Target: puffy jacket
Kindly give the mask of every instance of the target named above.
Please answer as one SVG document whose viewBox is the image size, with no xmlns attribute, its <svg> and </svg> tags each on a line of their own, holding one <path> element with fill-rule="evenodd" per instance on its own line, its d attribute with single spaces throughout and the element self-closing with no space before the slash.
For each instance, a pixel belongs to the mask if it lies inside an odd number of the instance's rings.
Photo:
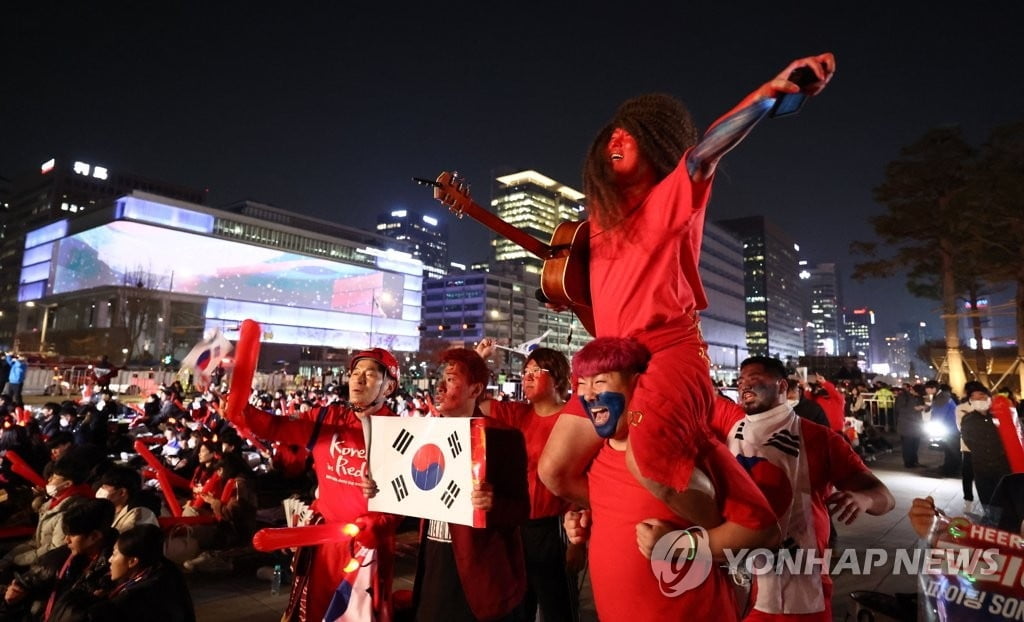
<svg viewBox="0 0 1024 622">
<path fill-rule="evenodd" d="M 8 382 L 12 384 L 23 384 L 27 366 L 24 361 L 7 356 L 7 360 L 10 366 L 8 378 Z"/>
</svg>

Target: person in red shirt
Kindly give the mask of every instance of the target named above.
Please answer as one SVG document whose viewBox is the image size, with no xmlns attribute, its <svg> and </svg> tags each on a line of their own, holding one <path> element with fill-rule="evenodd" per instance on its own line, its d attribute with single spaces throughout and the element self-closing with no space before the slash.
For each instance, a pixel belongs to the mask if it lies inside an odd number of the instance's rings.
<svg viewBox="0 0 1024 622">
<path fill-rule="evenodd" d="M 626 408 L 647 370 L 652 354 L 635 339 L 607 337 L 591 341 L 573 357 L 573 369 L 578 378 L 578 394 L 604 444 L 587 472 L 591 512 L 567 513 L 566 526 L 571 542 L 589 538 L 591 579 L 598 616 L 603 622 L 646 620 L 716 619 L 725 622 L 738 619 L 738 610 L 729 578 L 716 564 L 704 565 L 705 577 L 679 593 L 666 593 L 665 577 L 656 573 L 651 557 L 656 544 L 669 532 L 695 525 L 703 528 L 706 549 L 714 559 L 723 559 L 725 550 L 773 546 L 778 540 L 777 520 L 766 500 L 725 447 L 712 436 L 697 460 L 693 472 L 701 482 L 686 491 L 695 521 L 681 521 L 674 510 L 651 495 L 626 469 L 626 447 L 642 413 Z M 699 569 L 690 565 L 686 572 Z"/>
<path fill-rule="evenodd" d="M 768 499 L 779 519 L 785 549 L 801 552 L 813 551 L 818 560 L 829 545 L 830 515 L 848 525 L 863 514 L 880 515 L 892 511 L 895 501 L 887 487 L 875 477 L 841 435 L 798 416 L 787 402 L 787 371 L 779 359 L 757 356 L 742 361 L 738 385 L 742 409 L 717 408 L 714 428 L 723 430 L 730 450 Z M 757 599 L 746 621 L 799 620 L 803 622 L 827 622 L 832 620 L 831 604 L 832 584 L 829 574 L 793 574 L 784 564 L 780 572 L 760 574 L 755 577 Z"/>
<path fill-rule="evenodd" d="M 397 388 L 399 380 L 399 364 L 390 352 L 379 347 L 354 354 L 349 363 L 349 402 L 322 407 L 314 419 L 274 416 L 247 404 L 242 421 L 231 421 L 235 425 L 247 427 L 256 437 L 307 447 L 312 452 L 318 487 L 317 499 L 311 505 L 317 516 L 312 521 L 343 525 L 351 522 L 360 525 L 359 546 L 351 547 L 348 541 L 303 548 L 297 552 L 293 562 L 295 578 L 283 621 L 310 622 L 322 620 L 329 609 L 335 611 L 348 605 L 335 599 L 336 590 L 346 574 L 345 568 L 355 558 L 372 573 L 374 619 L 387 620 L 391 618 L 391 580 L 393 564 L 395 516 L 368 512 L 364 488 L 367 484 L 367 454 L 362 423 L 371 415 L 395 415 L 385 404 L 386 398 Z"/>
<path fill-rule="evenodd" d="M 510 622 L 522 619 L 520 608 L 526 592 L 526 576 L 520 526 L 529 518 L 530 498 L 526 479 L 527 457 L 523 434 L 486 416 L 483 420 L 486 455 L 486 481 L 475 484 L 472 494 L 472 507 L 486 512 L 486 527 L 478 528 L 430 519 L 422 522 L 418 565 L 414 588 L 415 619 L 424 621 L 471 622 L 478 620 Z M 437 384 L 435 404 L 441 417 L 483 417 L 476 404 L 487 386 L 489 374 L 486 364 L 473 350 L 454 347 L 442 353 L 443 373 Z"/>
<path fill-rule="evenodd" d="M 577 410 L 582 415 L 578 401 L 567 402 L 570 379 L 569 362 L 561 352 L 548 348 L 536 348 L 528 355 L 522 370 L 524 402 L 487 400 L 480 403 L 480 409 L 486 415 L 522 432 L 525 437 L 528 463 L 527 474 L 531 503 L 530 519 L 522 529 L 526 564 L 528 591 L 525 612 L 530 619 L 538 608 L 546 622 L 578 619 L 577 565 L 582 566 L 583 545 L 573 545 L 568 552 L 562 533 L 562 515 L 568 508 L 567 502 L 554 495 L 541 481 L 537 473 L 538 463 L 552 429 L 560 414 L 568 409 Z M 475 348 L 484 360 L 494 351 L 494 341 L 485 337 Z"/>
<path fill-rule="evenodd" d="M 807 398 L 812 400 L 820 406 L 825 413 L 829 423 L 829 427 L 840 434 L 844 434 L 845 414 L 845 397 L 835 386 L 819 373 L 814 375 L 814 383 L 809 383 L 806 392 Z"/>
<path fill-rule="evenodd" d="M 660 499 L 667 501 L 688 487 L 696 456 L 705 450 L 714 395 L 705 343 L 700 333 L 698 313 L 708 305 L 697 268 L 707 203 L 718 161 L 742 140 L 784 94 L 802 92 L 810 96 L 822 91 L 835 71 L 835 58 L 828 53 L 792 61 L 780 74 L 758 88 L 712 125 L 700 142 L 688 111 L 680 102 L 666 95 L 646 95 L 626 101 L 592 143 L 584 170 L 584 188 L 591 212 L 589 273 L 596 337 L 617 336 L 637 338 L 652 352 L 651 365 L 634 392 L 630 409 L 644 414 L 631 431 L 625 457 L 632 473 Z M 577 418 L 562 417 L 552 433 L 553 456 L 541 460 L 540 476 L 558 495 L 573 495 L 565 487 L 592 458 L 601 445 Z M 788 79 L 799 68 L 812 73 L 816 81 L 802 88 Z"/>
</svg>

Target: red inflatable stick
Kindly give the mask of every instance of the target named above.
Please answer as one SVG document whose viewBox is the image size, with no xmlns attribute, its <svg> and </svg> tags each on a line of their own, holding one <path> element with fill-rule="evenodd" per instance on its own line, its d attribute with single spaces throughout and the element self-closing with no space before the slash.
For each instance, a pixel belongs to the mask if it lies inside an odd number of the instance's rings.
<svg viewBox="0 0 1024 622">
<path fill-rule="evenodd" d="M 254 536 L 252 542 L 255 549 L 262 552 L 268 552 L 279 549 L 312 546 L 343 541 L 356 536 L 359 532 L 359 527 L 352 523 L 344 524 L 335 523 L 283 528 L 267 528 L 259 530 Z"/>
<path fill-rule="evenodd" d="M 1015 473 L 1024 473 L 1024 449 L 1014 421 L 1011 401 L 1004 395 L 997 395 L 992 398 L 991 412 L 999 423 L 998 429 L 1011 469 Z"/>
<path fill-rule="evenodd" d="M 8 450 L 5 455 L 11 464 L 12 471 L 39 488 L 46 488 L 46 480 L 40 475 L 18 454 L 12 450 Z"/>
<path fill-rule="evenodd" d="M 239 339 L 235 348 L 235 362 L 231 377 L 230 390 L 226 407 L 227 419 L 232 422 L 237 422 L 242 420 L 244 410 L 252 391 L 252 382 L 259 356 L 261 331 L 260 325 L 252 319 L 246 319 L 241 324 Z"/>
<path fill-rule="evenodd" d="M 192 492 L 192 482 L 177 474 L 172 471 L 165 471 L 170 484 L 177 489 L 186 491 L 190 493 Z M 143 470 L 143 476 L 149 479 L 157 478 L 159 476 L 154 468 L 147 468 Z"/>
<path fill-rule="evenodd" d="M 174 493 L 167 469 L 152 453 L 148 448 L 146 444 L 137 440 L 134 444 L 134 449 L 149 465 L 154 471 L 167 505 L 173 516 L 177 517 L 181 517 L 182 513 L 182 509 L 180 504 Z"/>
</svg>

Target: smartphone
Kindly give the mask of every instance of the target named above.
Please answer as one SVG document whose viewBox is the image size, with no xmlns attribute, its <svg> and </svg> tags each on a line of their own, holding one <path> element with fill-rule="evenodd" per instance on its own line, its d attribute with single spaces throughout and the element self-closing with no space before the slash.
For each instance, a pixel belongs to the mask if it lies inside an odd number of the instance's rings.
<svg viewBox="0 0 1024 622">
<path fill-rule="evenodd" d="M 785 116 L 797 113 L 801 108 L 807 98 L 806 94 L 802 92 L 795 93 L 785 93 L 777 99 L 769 114 L 773 118 Z M 788 79 L 802 88 L 812 85 L 819 80 L 816 74 L 809 67 L 800 67 L 792 71 Z"/>
</svg>

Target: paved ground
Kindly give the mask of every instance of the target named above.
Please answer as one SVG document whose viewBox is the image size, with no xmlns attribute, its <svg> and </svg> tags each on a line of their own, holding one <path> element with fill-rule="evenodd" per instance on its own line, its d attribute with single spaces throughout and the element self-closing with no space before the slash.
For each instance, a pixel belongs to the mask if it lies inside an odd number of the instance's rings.
<svg viewBox="0 0 1024 622">
<path fill-rule="evenodd" d="M 897 452 L 881 456 L 872 466 L 879 477 L 890 487 L 897 501 L 896 510 L 883 517 L 864 516 L 851 526 L 840 526 L 836 555 L 848 548 L 862 551 L 867 548 L 882 548 L 892 553 L 897 548 L 913 548 L 917 541 L 906 520 L 906 514 L 914 497 L 932 495 L 938 505 L 954 515 L 962 514 L 960 482 L 958 478 L 943 478 L 927 467 L 906 471 Z M 239 568 L 231 575 L 197 575 L 189 578 L 200 622 L 270 622 L 278 620 L 286 600 L 287 586 L 283 587 L 281 595 L 271 597 L 269 583 L 256 578 L 255 567 Z M 869 576 L 842 574 L 836 577 L 833 607 L 835 620 L 844 620 L 850 603 L 849 592 L 856 590 L 877 590 L 885 592 L 912 592 L 916 590 L 915 576 L 893 576 L 891 563 L 873 570 Z M 400 565 L 396 588 L 411 588 L 412 559 L 407 557 Z M 583 607 L 584 620 L 596 620 L 588 584 L 585 588 Z M 937 452 L 922 450 L 922 463 L 936 466 L 942 459 Z"/>
</svg>

